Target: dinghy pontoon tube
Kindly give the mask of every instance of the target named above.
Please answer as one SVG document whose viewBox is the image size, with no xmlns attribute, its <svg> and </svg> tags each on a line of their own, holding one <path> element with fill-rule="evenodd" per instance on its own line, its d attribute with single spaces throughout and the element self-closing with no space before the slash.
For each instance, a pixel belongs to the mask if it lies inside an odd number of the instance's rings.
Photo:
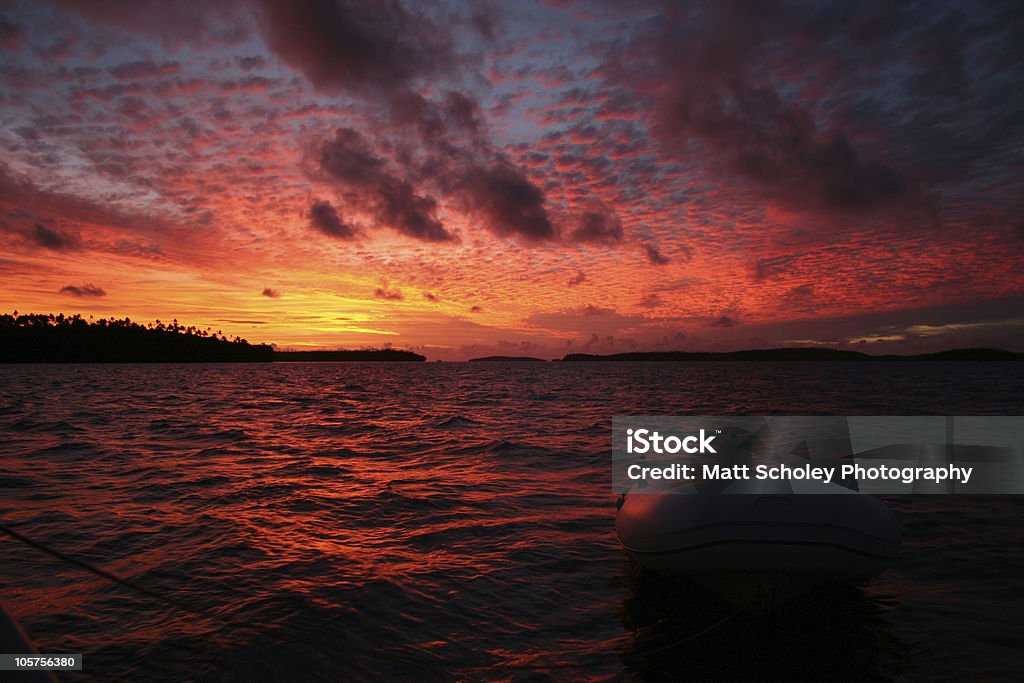
<svg viewBox="0 0 1024 683">
<path fill-rule="evenodd" d="M 899 524 L 890 509 L 879 499 L 831 484 L 823 485 L 839 490 L 833 494 L 809 495 L 746 492 L 730 494 L 728 490 L 711 494 L 672 492 L 626 496 L 616 518 L 617 535 L 629 555 L 640 564 L 662 573 L 686 575 L 734 602 L 745 602 L 760 598 L 784 599 L 816 583 L 834 582 L 855 583 L 870 579 L 898 556 L 901 547 Z"/>
<path fill-rule="evenodd" d="M 658 490 L 637 489 L 621 498 L 616 521 L 617 536 L 630 557 L 645 566 L 661 573 L 687 576 L 736 604 L 758 602 L 769 607 L 821 583 L 858 583 L 873 577 L 899 555 L 902 539 L 897 518 L 883 501 L 838 484 L 815 481 L 742 480 L 720 486 L 701 481 L 670 484 Z M 744 445 L 746 457 L 750 457 L 749 443 Z"/>
</svg>

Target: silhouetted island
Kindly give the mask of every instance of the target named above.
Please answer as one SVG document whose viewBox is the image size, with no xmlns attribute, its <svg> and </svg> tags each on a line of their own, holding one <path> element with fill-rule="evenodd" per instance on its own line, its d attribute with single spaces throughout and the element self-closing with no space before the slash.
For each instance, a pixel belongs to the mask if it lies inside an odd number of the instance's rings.
<svg viewBox="0 0 1024 683">
<path fill-rule="evenodd" d="M 391 349 L 316 351 L 277 351 L 269 344 L 252 344 L 238 337 L 229 338 L 221 333 L 179 324 L 176 319 L 168 324 L 158 321 L 145 325 L 134 322 L 128 318 L 88 320 L 79 315 L 21 314 L 0 314 L 0 363 L 88 363 L 211 362 L 336 361 L 426 361 L 425 357 L 410 351 Z"/>
<path fill-rule="evenodd" d="M 0 314 L 0 363 L 217 362 L 346 362 L 359 361 L 400 362 L 423 362 L 426 357 L 411 351 L 390 348 L 351 350 L 281 351 L 268 344 L 252 344 L 238 337 L 229 338 L 221 333 L 179 324 L 176 319 L 168 324 L 158 321 L 143 325 L 128 319 L 84 319 L 81 315 L 21 314 Z M 565 362 L 641 361 L 1022 361 L 1024 354 L 999 349 L 979 348 L 955 349 L 929 354 L 872 356 L 861 352 L 823 348 L 778 348 L 725 352 L 687 352 L 679 351 L 631 352 L 606 355 L 569 354 L 560 359 Z M 488 356 L 473 359 L 469 362 L 547 362 L 541 358 L 518 356 Z"/>
<path fill-rule="evenodd" d="M 957 349 L 934 353 L 910 355 L 889 355 L 873 356 L 861 352 L 820 348 L 778 348 L 774 349 L 761 349 L 727 352 L 692 352 L 672 351 L 650 352 L 629 352 L 605 355 L 585 354 L 568 354 L 561 359 L 566 362 L 615 361 L 1019 361 L 1024 360 L 1024 354 L 999 349 L 979 348 Z"/>
<path fill-rule="evenodd" d="M 274 360 L 274 350 L 270 345 L 262 344 L 255 345 L 237 337 L 230 339 L 221 333 L 180 325 L 176 319 L 168 325 L 159 321 L 145 325 L 133 322 L 129 318 L 89 320 L 76 316 L 14 313 L 0 316 L 0 362 L 37 362 L 56 363 L 79 362 L 97 363 L 118 362 L 266 362 Z"/>
<path fill-rule="evenodd" d="M 341 362 L 364 361 L 411 362 L 422 362 L 426 360 L 425 356 L 407 350 L 391 349 L 367 349 L 363 350 L 300 351 L 276 351 L 274 355 L 274 362 Z"/>
</svg>

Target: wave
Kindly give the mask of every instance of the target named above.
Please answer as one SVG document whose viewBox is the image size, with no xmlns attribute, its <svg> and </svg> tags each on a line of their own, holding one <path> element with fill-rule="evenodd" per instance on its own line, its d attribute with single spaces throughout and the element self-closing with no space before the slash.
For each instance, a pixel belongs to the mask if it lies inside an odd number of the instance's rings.
<svg viewBox="0 0 1024 683">
<path fill-rule="evenodd" d="M 444 429 L 462 428 L 475 426 L 480 424 L 479 422 L 470 418 L 456 415 L 443 420 L 434 425 L 435 428 Z"/>
</svg>

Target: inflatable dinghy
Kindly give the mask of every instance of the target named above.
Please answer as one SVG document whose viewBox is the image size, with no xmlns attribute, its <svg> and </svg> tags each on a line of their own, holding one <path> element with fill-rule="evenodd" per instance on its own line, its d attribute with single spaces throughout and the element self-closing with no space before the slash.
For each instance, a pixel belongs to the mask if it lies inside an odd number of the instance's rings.
<svg viewBox="0 0 1024 683">
<path fill-rule="evenodd" d="M 690 482 L 661 492 L 627 494 L 621 499 L 615 525 L 618 537 L 631 559 L 660 573 L 687 576 L 735 604 L 757 603 L 767 609 L 821 583 L 860 583 L 877 574 L 899 555 L 902 537 L 897 519 L 887 505 L 876 498 L 837 485 L 818 482 L 783 484 L 768 482 L 738 482 L 716 493 L 698 493 Z"/>
</svg>

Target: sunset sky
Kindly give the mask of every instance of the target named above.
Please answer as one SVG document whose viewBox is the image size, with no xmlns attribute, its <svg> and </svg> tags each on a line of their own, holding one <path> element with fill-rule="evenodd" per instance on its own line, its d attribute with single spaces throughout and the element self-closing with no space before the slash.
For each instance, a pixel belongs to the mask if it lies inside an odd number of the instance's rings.
<svg viewBox="0 0 1024 683">
<path fill-rule="evenodd" d="M 407 3 L 267 0 L 0 2 L 0 312 L 72 313 L 183 322 L 293 349 L 400 345 L 436 359 L 458 359 L 494 353 L 556 357 L 572 351 L 707 350 L 822 344 L 879 354 L 987 345 L 1024 351 L 1024 6 L 1020 3 L 694 3 L 594 2 Z"/>
</svg>

